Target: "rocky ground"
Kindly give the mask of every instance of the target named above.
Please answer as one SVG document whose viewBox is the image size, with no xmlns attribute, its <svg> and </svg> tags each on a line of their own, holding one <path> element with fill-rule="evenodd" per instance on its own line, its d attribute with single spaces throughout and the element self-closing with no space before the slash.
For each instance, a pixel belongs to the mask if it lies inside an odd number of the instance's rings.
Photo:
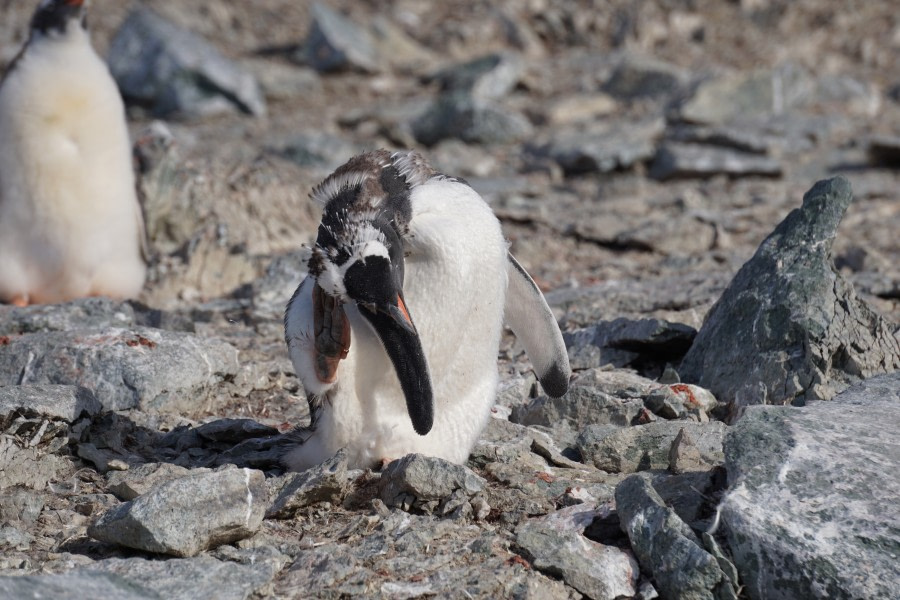
<svg viewBox="0 0 900 600">
<path fill-rule="evenodd" d="M 137 301 L 81 300 L 66 305 L 0 309 L 0 597 L 139 598 L 387 597 L 648 598 L 892 598 L 900 542 L 896 504 L 900 451 L 892 425 L 900 415 L 900 170 L 900 20 L 890 3 L 746 0 L 735 2 L 384 2 L 153 2 L 151 14 L 139 2 L 93 1 L 94 40 L 127 97 L 153 258 L 149 281 Z M 376 147 L 422 149 L 442 171 L 466 178 L 494 208 L 517 256 L 545 291 L 563 329 L 576 377 L 563 400 L 545 397 L 510 333 L 499 350 L 501 385 L 494 417 L 465 466 L 410 455 L 376 472 L 349 469 L 342 453 L 309 473 L 284 474 L 277 463 L 281 433 L 309 419 L 306 403 L 282 342 L 281 313 L 302 272 L 302 243 L 313 240 L 318 215 L 306 196 L 312 186 L 355 152 Z M 32 3 L 0 3 L 0 66 L 12 59 L 25 37 Z"/>
</svg>

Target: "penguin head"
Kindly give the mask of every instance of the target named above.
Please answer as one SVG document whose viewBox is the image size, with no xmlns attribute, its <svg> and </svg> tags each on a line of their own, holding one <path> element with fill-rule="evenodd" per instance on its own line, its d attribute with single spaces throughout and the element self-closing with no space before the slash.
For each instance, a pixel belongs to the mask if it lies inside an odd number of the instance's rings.
<svg viewBox="0 0 900 600">
<path fill-rule="evenodd" d="M 421 435 L 428 434 L 433 424 L 433 397 L 428 367 L 419 335 L 403 296 L 404 270 L 404 251 L 396 216 L 390 209 L 372 210 L 370 205 L 348 202 L 359 194 L 359 188 L 344 191 L 329 202 L 324 212 L 315 247 L 309 262 L 309 272 L 316 280 L 317 286 L 324 294 L 334 298 L 338 305 L 353 305 L 376 334 L 393 366 L 404 394 L 409 414 L 415 431 Z M 338 329 L 328 330 L 342 323 L 344 316 L 322 315 L 315 316 L 317 342 L 321 341 L 323 347 L 332 339 L 339 339 Z"/>
<path fill-rule="evenodd" d="M 87 26 L 87 11 L 89 0 L 42 0 L 32 17 L 31 26 L 32 35 L 51 37 L 63 36 L 68 32 L 70 27 L 79 27 L 86 30 Z"/>
</svg>

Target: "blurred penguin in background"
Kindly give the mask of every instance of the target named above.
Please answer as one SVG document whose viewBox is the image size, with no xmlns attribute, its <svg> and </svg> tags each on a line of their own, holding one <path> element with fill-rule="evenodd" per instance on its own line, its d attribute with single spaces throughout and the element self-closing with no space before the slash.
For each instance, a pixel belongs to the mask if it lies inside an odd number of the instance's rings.
<svg viewBox="0 0 900 600">
<path fill-rule="evenodd" d="M 136 192 L 131 152 L 122 99 L 106 65 L 91 46 L 86 17 L 88 0 L 42 0 L 32 18 L 29 40 L 0 81 L 0 301 L 22 306 L 33 303 L 54 303 L 87 296 L 134 297 L 142 290 L 146 272 L 143 219 Z"/>
</svg>

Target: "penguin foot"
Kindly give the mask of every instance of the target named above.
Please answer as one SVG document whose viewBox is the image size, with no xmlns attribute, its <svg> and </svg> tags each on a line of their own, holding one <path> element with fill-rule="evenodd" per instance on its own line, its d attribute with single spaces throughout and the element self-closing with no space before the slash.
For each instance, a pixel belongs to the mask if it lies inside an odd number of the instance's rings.
<svg viewBox="0 0 900 600">
<path fill-rule="evenodd" d="M 29 305 L 29 296 L 26 294 L 20 294 L 12 297 L 9 303 L 17 307 L 25 307 Z"/>
</svg>

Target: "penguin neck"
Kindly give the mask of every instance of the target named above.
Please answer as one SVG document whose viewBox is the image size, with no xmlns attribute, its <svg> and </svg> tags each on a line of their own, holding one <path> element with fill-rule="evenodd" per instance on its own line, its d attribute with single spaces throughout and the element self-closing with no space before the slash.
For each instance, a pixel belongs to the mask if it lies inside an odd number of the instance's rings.
<svg viewBox="0 0 900 600">
<path fill-rule="evenodd" d="M 47 32 L 36 30 L 32 31 L 28 44 L 34 48 L 54 49 L 63 50 L 69 48 L 91 47 L 89 31 L 77 21 L 70 21 L 67 25 L 66 30 L 62 32 L 58 30 L 51 30 Z"/>
</svg>

